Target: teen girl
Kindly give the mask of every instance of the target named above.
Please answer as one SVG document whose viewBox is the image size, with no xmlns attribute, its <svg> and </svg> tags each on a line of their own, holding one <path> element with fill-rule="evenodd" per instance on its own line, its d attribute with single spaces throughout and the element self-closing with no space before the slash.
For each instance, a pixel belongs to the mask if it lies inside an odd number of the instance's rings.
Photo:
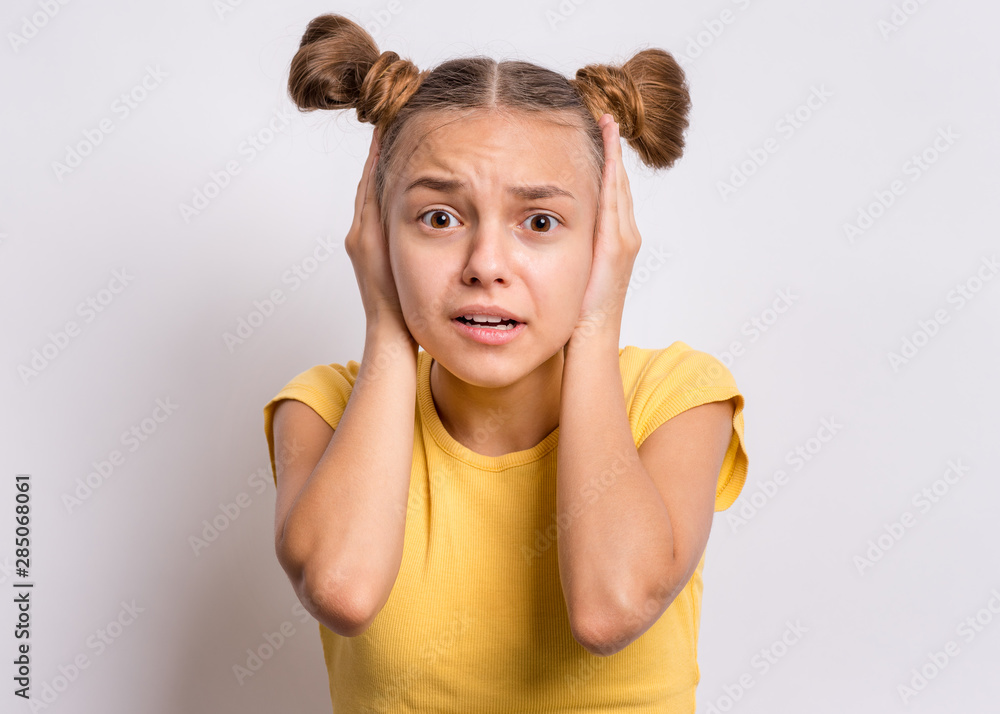
<svg viewBox="0 0 1000 714">
<path fill-rule="evenodd" d="M 677 340 L 665 348 L 618 347 L 624 300 L 640 242 L 619 138 L 623 137 L 649 167 L 669 168 L 681 154 L 690 101 L 682 71 L 669 53 L 653 48 L 638 53 L 622 66 L 588 65 L 571 80 L 534 64 L 475 57 L 448 61 L 429 72 L 378 48 L 365 30 L 342 16 L 324 15 L 310 22 L 291 67 L 289 92 L 301 110 L 356 108 L 358 119 L 376 126 L 344 246 L 354 266 L 365 312 L 366 338 L 362 360 L 314 366 L 292 379 L 263 409 L 277 492 L 275 531 L 276 554 L 303 605 L 318 620 L 334 712 L 694 712 L 703 559 L 714 512 L 727 508 L 741 491 L 749 464 L 743 438 L 743 399 L 729 371 L 716 359 Z"/>
</svg>

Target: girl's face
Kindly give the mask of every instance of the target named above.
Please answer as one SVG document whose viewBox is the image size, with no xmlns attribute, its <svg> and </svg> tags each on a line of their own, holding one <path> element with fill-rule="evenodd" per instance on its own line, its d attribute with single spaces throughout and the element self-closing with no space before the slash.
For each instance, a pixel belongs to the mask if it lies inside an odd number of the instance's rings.
<svg viewBox="0 0 1000 714">
<path fill-rule="evenodd" d="M 414 339 L 448 371 L 469 384 L 484 387 L 503 387 L 525 376 L 562 349 L 575 329 L 591 269 L 599 190 L 582 130 L 523 114 L 501 116 L 476 112 L 471 116 L 447 121 L 417 141 L 387 184 L 390 260 L 406 324 Z M 522 322 L 505 344 L 485 344 L 474 339 L 456 316 L 484 311 L 465 308 L 474 305 L 495 305 Z"/>
</svg>

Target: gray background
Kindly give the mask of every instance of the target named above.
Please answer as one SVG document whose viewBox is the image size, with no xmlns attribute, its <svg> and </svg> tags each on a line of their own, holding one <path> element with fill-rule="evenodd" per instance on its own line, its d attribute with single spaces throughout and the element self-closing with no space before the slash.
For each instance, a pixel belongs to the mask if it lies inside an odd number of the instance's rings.
<svg viewBox="0 0 1000 714">
<path fill-rule="evenodd" d="M 0 509 L 3 711 L 29 711 L 11 692 L 14 473 L 32 474 L 33 693 L 58 685 L 48 712 L 260 712 L 329 710 L 326 676 L 314 621 L 304 623 L 271 546 L 274 498 L 260 409 L 290 377 L 313 365 L 361 358 L 364 316 L 351 264 L 342 246 L 372 131 L 350 112 L 298 115 L 285 95 L 288 65 L 309 19 L 334 10 L 368 24 L 377 42 L 426 68 L 468 53 L 534 61 L 570 76 L 587 62 L 620 62 L 647 45 L 672 50 L 687 70 L 694 103 L 684 158 L 668 173 L 648 171 L 625 149 L 643 248 L 622 329 L 622 344 L 661 348 L 677 340 L 725 359 L 745 396 L 750 475 L 731 511 L 717 514 L 706 563 L 700 651 L 699 712 L 992 712 L 1000 695 L 1000 575 L 994 502 L 998 493 L 997 338 L 1000 279 L 984 263 L 997 255 L 997 5 L 985 2 L 570 2 L 439 3 L 75 2 L 63 5 L 13 0 L 2 11 L 0 234 L 4 497 Z M 231 162 L 240 169 L 198 215 L 183 218 L 180 208 Z M 295 632 L 242 684 L 233 671 L 285 624 Z M 228 347 L 224 337 L 279 288 L 284 297 L 242 343 Z M 239 516 L 197 554 L 191 540 L 239 497 Z M 90 473 L 117 448 L 125 459 L 84 498 L 69 502 Z M 102 126 L 111 128 L 70 173 L 54 165 Z M 898 691 L 924 666 L 935 675 L 912 697 Z M 874 203 L 872 224 L 852 240 L 844 230 Z M 938 673 L 928 657 L 951 643 L 953 655 Z M 122 433 L 145 421 L 144 441 L 121 442 Z M 726 196 L 719 188 L 736 170 L 746 181 Z M 177 406 L 161 423 L 152 419 L 159 399 Z M 892 365 L 906 338 L 917 343 L 906 363 Z M 116 627 L 123 601 L 143 611 Z M 25 373 L 36 352 L 50 355 L 36 375 Z M 296 266 L 314 270 L 299 284 L 285 280 Z M 789 646 L 780 639 L 791 624 L 805 631 Z M 961 463 L 961 476 L 945 481 L 949 461 Z M 96 646 L 102 629 L 115 635 L 102 651 Z M 323 238 L 337 249 L 312 258 Z M 77 307 L 106 297 L 99 313 Z M 79 654 L 90 666 L 69 678 Z M 117 269 L 129 276 L 124 290 L 112 278 Z M 671 254 L 661 265 L 651 258 L 654 248 Z M 125 114 L 122 93 L 140 99 Z M 830 439 L 822 420 L 842 425 Z M 69 320 L 80 329 L 60 338 Z"/>
</svg>

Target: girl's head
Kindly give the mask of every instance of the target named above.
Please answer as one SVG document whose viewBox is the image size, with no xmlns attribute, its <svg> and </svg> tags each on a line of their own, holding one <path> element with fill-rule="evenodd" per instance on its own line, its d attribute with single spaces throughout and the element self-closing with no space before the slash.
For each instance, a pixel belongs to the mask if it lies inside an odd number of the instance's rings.
<svg viewBox="0 0 1000 714">
<path fill-rule="evenodd" d="M 661 49 L 644 49 L 621 66 L 587 65 L 572 79 L 525 61 L 497 61 L 483 56 L 450 60 L 424 72 L 392 51 L 381 52 L 368 32 L 348 18 L 326 14 L 311 21 L 291 65 L 288 92 L 301 110 L 355 108 L 360 121 L 375 124 L 380 151 L 373 181 L 405 322 L 416 341 L 453 373 L 480 386 L 507 384 L 560 351 L 573 332 L 589 277 L 604 157 L 603 137 L 596 119 L 608 112 L 618 121 L 621 134 L 650 168 L 669 168 L 682 154 L 690 100 L 683 72 L 671 55 Z M 457 310 L 471 304 L 499 305 L 526 325 L 508 347 L 485 346 L 467 339 L 450 323 Z"/>
</svg>

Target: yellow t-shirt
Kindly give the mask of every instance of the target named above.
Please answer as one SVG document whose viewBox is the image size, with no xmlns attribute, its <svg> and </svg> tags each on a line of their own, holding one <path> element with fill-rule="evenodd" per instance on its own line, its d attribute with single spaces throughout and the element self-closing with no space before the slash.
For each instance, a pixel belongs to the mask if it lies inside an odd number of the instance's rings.
<svg viewBox="0 0 1000 714">
<path fill-rule="evenodd" d="M 431 396 L 429 377 L 432 357 L 423 350 L 418 351 L 414 446 L 402 563 L 389 599 L 366 632 L 354 638 L 341 636 L 319 624 L 334 713 L 389 712 L 485 714 L 489 712 L 609 712 L 693 714 L 699 673 L 697 650 L 704 554 L 692 578 L 654 625 L 624 649 L 606 658 L 590 653 L 572 637 L 560 581 L 557 556 L 556 473 L 558 427 L 532 448 L 499 456 L 480 455 L 453 439 L 441 423 Z M 637 448 L 661 423 L 682 411 L 704 403 L 736 398 L 732 437 L 717 482 L 715 511 L 728 509 L 743 488 L 749 464 L 743 437 L 743 399 L 729 370 L 714 357 L 678 341 L 663 349 L 621 348 L 620 363 L 628 418 Z M 310 406 L 336 429 L 361 365 L 353 360 L 346 364 L 317 365 L 296 376 L 264 407 L 265 429 L 274 472 L 273 411 L 278 400 L 295 399 Z"/>
</svg>

